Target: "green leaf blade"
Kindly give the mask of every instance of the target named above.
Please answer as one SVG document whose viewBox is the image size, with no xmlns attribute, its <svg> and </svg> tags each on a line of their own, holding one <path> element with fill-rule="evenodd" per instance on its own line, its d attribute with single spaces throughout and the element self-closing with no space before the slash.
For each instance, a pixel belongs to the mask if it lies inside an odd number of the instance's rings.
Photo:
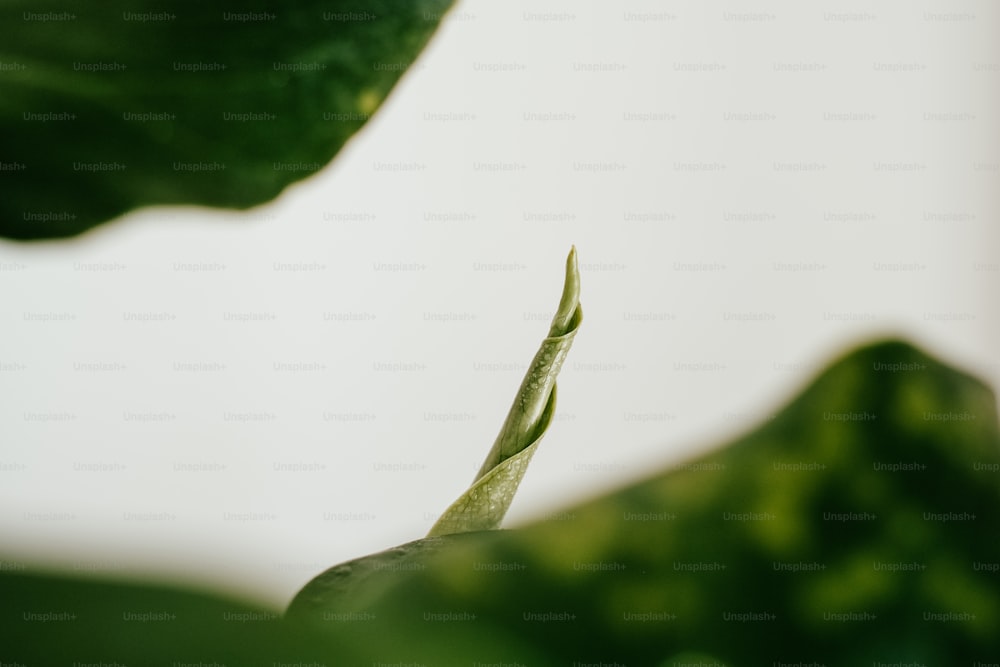
<svg viewBox="0 0 1000 667">
<path fill-rule="evenodd" d="M 12 0 L 0 8 L 0 60 L 3 64 L 0 101 L 0 237 L 25 240 L 73 236 L 134 209 L 152 205 L 197 205 L 244 209 L 270 201 L 287 187 L 319 171 L 371 117 L 426 44 L 453 0 L 396 3 L 385 0 L 306 0 L 247 11 L 246 4 L 231 0 L 215 3 L 182 2 L 151 10 L 123 0 L 80 6 L 69 20 L 26 20 L 24 16 L 65 15 L 65 6 L 49 1 Z M 126 19 L 138 15 L 160 17 L 148 20 Z"/>
</svg>

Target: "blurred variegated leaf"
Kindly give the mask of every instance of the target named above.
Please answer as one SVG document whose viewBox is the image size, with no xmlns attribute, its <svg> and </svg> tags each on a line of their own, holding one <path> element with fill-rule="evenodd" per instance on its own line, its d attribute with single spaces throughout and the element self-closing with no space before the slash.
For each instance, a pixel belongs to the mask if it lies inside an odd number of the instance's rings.
<svg viewBox="0 0 1000 667">
<path fill-rule="evenodd" d="M 421 540 L 337 566 L 313 579 L 294 599 L 286 615 L 290 622 L 320 628 L 331 641 L 368 643 L 372 661 L 433 664 L 644 665 L 672 667 L 683 665 L 994 665 L 1000 656 L 1000 481 L 1000 436 L 995 395 L 983 383 L 902 342 L 890 341 L 856 350 L 830 365 L 786 405 L 747 434 L 696 459 L 671 466 L 625 488 L 554 513 L 548 519 L 513 530 L 494 530 Z M 363 612 L 368 622 L 348 624 L 325 621 Z"/>
</svg>

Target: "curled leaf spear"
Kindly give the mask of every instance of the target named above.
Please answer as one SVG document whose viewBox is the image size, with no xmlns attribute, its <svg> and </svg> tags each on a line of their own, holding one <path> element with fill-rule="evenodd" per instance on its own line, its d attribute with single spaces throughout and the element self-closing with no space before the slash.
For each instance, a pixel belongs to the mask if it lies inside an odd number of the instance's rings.
<svg viewBox="0 0 1000 667">
<path fill-rule="evenodd" d="M 426 537 L 433 538 L 498 528 L 509 506 L 531 458 L 553 415 L 556 397 L 556 378 L 582 320 L 582 312 L 579 302 L 580 287 L 575 247 L 567 258 L 565 283 L 560 303 L 547 337 L 543 341 L 531 364 L 497 438 L 472 484 L 443 514 Z M 448 539 L 421 539 L 389 550 L 337 565 L 314 578 L 296 595 L 287 612 L 287 616 L 316 617 L 323 613 L 323 626 L 330 611 L 365 609 L 386 592 L 385 571 L 394 571 L 403 563 L 413 564 L 426 561 L 443 546 L 452 542 Z"/>
<path fill-rule="evenodd" d="M 448 507 L 429 532 L 428 537 L 497 528 L 505 515 L 527 467 L 552 418 L 556 400 L 556 378 L 575 337 L 583 316 L 579 300 L 580 285 L 575 246 L 567 256 L 565 281 L 560 303 L 547 336 L 542 342 L 529 368 L 494 444 L 468 490 Z"/>
</svg>

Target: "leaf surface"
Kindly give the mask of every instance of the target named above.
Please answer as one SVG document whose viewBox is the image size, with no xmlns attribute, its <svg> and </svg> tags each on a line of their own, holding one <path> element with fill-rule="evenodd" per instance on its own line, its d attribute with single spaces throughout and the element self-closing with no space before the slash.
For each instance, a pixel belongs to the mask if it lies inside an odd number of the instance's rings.
<svg viewBox="0 0 1000 667">
<path fill-rule="evenodd" d="M 452 0 L 385 1 L 309 0 L 246 3 L 241 1 L 156 3 L 119 0 L 79 4 L 40 0 L 6 0 L 0 7 L 0 226 L 0 235 L 21 240 L 73 236 L 133 209 L 153 205 L 189 204 L 243 209 L 272 200 L 289 185 L 319 171 L 368 120 L 429 39 Z"/>
</svg>

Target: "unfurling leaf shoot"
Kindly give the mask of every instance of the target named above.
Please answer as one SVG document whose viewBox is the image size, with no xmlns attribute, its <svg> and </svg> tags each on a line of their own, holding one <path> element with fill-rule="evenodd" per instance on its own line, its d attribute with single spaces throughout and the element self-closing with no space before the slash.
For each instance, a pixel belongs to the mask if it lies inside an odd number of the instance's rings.
<svg viewBox="0 0 1000 667">
<path fill-rule="evenodd" d="M 556 378 L 575 337 L 583 316 L 579 301 L 580 285 L 575 246 L 567 256 L 565 281 L 562 296 L 547 337 L 543 340 L 526 374 L 494 444 L 470 487 L 447 509 L 431 529 L 428 537 L 464 532 L 497 529 L 505 515 L 527 467 L 552 418 L 556 400 Z"/>
</svg>

